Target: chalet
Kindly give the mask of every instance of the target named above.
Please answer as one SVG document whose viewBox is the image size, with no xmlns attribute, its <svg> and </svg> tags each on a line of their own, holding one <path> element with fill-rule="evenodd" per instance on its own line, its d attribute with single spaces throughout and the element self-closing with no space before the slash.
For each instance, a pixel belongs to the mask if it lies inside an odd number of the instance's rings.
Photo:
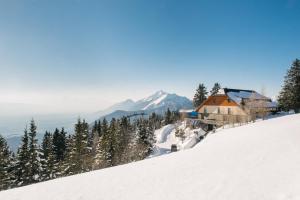
<svg viewBox="0 0 300 200">
<path fill-rule="evenodd" d="M 201 120 L 212 121 L 218 122 L 219 124 L 244 122 L 248 122 L 257 118 L 258 117 L 264 117 L 268 113 L 277 111 L 277 104 L 267 97 L 252 90 L 244 90 L 224 88 L 217 95 L 211 96 L 199 106 L 196 110 L 198 116 Z"/>
</svg>

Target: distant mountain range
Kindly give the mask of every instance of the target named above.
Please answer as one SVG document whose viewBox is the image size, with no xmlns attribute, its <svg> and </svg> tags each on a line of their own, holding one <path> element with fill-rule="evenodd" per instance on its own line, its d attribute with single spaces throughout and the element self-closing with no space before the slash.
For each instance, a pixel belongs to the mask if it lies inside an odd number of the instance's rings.
<svg viewBox="0 0 300 200">
<path fill-rule="evenodd" d="M 106 118 L 108 120 L 115 118 L 119 118 L 123 116 L 126 116 L 135 114 L 139 114 L 143 113 L 147 115 L 154 112 L 158 114 L 162 114 L 167 111 L 168 107 L 172 111 L 183 109 L 190 109 L 194 107 L 191 100 L 185 97 L 176 94 L 172 94 L 162 91 L 158 91 L 150 96 L 137 101 L 135 101 L 128 99 L 122 102 L 116 104 L 112 106 L 105 110 L 97 112 L 97 115 L 100 116 L 100 119 Z"/>
<path fill-rule="evenodd" d="M 158 114 L 164 114 L 168 108 L 173 111 L 181 109 L 188 109 L 193 108 L 192 101 L 185 97 L 172 94 L 163 91 L 159 91 L 150 96 L 137 101 L 135 101 L 128 99 L 122 102 L 115 104 L 104 110 L 93 113 L 87 114 L 80 116 L 92 123 L 96 120 L 105 118 L 109 121 L 113 118 L 120 118 L 124 116 L 134 115 L 143 113 L 144 115 L 148 115 L 154 112 Z M 79 115 L 74 114 L 66 115 L 31 115 L 27 115 L 18 117 L 4 115 L 0 117 L 0 133 L 6 138 L 9 146 L 15 153 L 19 145 L 24 129 L 29 122 L 32 117 L 34 118 L 38 126 L 38 138 L 40 143 L 43 136 L 45 130 L 52 131 L 56 128 L 64 127 L 68 133 L 73 133 L 73 128 Z"/>
</svg>

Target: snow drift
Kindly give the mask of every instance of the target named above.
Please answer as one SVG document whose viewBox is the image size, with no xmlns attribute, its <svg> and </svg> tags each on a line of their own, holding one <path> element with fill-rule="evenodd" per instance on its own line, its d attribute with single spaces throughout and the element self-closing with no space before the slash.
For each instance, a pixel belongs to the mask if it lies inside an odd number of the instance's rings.
<svg viewBox="0 0 300 200">
<path fill-rule="evenodd" d="M 219 130 L 214 134 L 209 135 L 201 142 L 191 149 L 130 164 L 54 180 L 25 187 L 0 192 L 0 199 L 7 200 L 86 200 L 119 199 L 126 200 L 141 199 L 145 200 L 170 199 L 190 200 L 201 199 L 222 200 L 226 199 L 235 200 L 245 200 L 270 199 L 274 200 L 293 199 L 300 199 L 300 114 L 287 116 L 259 122 L 231 129 Z"/>
</svg>

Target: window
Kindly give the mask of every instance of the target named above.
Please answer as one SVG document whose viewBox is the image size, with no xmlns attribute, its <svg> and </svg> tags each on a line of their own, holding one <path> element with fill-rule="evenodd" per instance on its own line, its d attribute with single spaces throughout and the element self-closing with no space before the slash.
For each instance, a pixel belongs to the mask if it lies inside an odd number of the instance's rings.
<svg viewBox="0 0 300 200">
<path fill-rule="evenodd" d="M 231 108 L 228 108 L 228 113 L 230 116 L 231 112 Z"/>
<path fill-rule="evenodd" d="M 218 106 L 218 114 L 221 114 L 220 108 Z"/>
<path fill-rule="evenodd" d="M 207 114 L 208 112 L 206 106 L 204 109 L 204 113 Z"/>
</svg>

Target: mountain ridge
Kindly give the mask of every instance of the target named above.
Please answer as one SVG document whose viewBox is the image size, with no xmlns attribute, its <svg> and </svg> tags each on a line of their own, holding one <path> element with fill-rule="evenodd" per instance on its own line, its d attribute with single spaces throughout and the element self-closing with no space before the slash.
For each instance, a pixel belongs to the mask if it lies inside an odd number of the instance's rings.
<svg viewBox="0 0 300 200">
<path fill-rule="evenodd" d="M 170 93 L 160 90 L 151 95 L 136 101 L 129 99 L 122 101 L 111 106 L 109 108 L 102 111 L 98 111 L 97 113 L 100 119 L 106 118 L 108 120 L 115 118 L 121 118 L 119 117 L 130 115 L 137 112 L 139 113 L 150 114 L 154 112 L 158 114 L 162 114 L 168 110 L 175 111 L 181 109 L 189 109 L 193 108 L 192 101 L 186 97 L 178 95 L 174 93 Z"/>
</svg>

